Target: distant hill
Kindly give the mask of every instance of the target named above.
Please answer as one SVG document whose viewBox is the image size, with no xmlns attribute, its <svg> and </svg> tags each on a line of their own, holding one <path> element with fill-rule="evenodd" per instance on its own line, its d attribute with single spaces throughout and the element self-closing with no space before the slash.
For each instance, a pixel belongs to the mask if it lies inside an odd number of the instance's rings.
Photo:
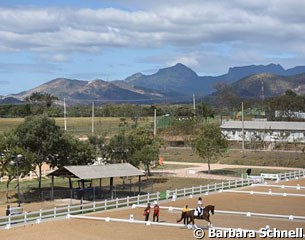
<svg viewBox="0 0 305 240">
<path fill-rule="evenodd" d="M 200 77 L 191 69 L 184 65 L 179 63 L 174 66 L 167 68 L 160 69 L 159 71 L 151 75 L 144 75 L 141 73 L 137 73 L 125 79 L 125 81 L 132 85 L 136 87 L 143 87 L 151 89 L 160 90 L 158 91 L 168 92 L 173 91 L 188 94 L 198 93 L 198 85 L 202 90 L 204 87 L 204 81 L 201 81 Z"/>
<path fill-rule="evenodd" d="M 12 97 L 5 97 L 1 96 L 0 99 L 0 104 L 15 104 L 22 103 L 22 101 L 16 98 Z"/>
<path fill-rule="evenodd" d="M 285 76 L 293 75 L 303 73 L 305 73 L 305 66 L 301 66 L 285 70 L 280 64 L 258 65 L 254 65 L 238 67 L 233 67 L 229 69 L 228 73 L 218 76 L 198 76 L 193 70 L 182 64 L 179 63 L 174 66 L 167 68 L 161 69 L 157 72 L 151 75 L 144 75 L 141 73 L 137 73 L 125 79 L 126 82 L 136 87 L 144 87 L 157 90 L 181 92 L 187 95 L 190 95 L 194 93 L 197 95 L 206 95 L 215 91 L 214 86 L 217 82 L 233 83 L 243 78 L 254 74 L 267 73 Z"/>
<path fill-rule="evenodd" d="M 305 73 L 300 74 L 291 76 L 281 76 L 273 74 L 265 73 L 261 74 L 255 74 L 244 78 L 240 80 L 229 85 L 234 92 L 240 97 L 245 98 L 260 98 L 263 94 L 265 98 L 276 96 L 284 94 L 289 88 L 298 94 L 305 94 Z M 218 93 L 216 92 L 212 95 L 216 96 Z"/>
<path fill-rule="evenodd" d="M 281 94 L 288 89 L 292 89 L 299 93 L 304 92 L 304 80 L 305 66 L 299 66 L 285 70 L 282 66 L 277 64 L 261 65 L 254 65 L 229 68 L 228 73 L 218 76 L 199 76 L 190 68 L 180 63 L 171 67 L 160 69 L 156 73 L 149 75 L 145 75 L 141 73 L 134 74 L 124 80 L 118 80 L 110 82 L 101 80 L 87 81 L 58 78 L 30 90 L 8 96 L 21 100 L 35 92 L 43 92 L 51 94 L 62 100 L 66 98 L 67 103 L 74 104 L 78 103 L 87 104 L 95 101 L 100 103 L 111 102 L 155 103 L 160 102 L 190 102 L 192 98 L 192 94 L 196 94 L 197 97 L 208 95 L 215 92 L 214 85 L 220 82 L 231 84 L 237 94 L 243 97 L 256 97 L 261 95 L 262 81 L 264 82 L 264 91 L 265 97 Z"/>
<path fill-rule="evenodd" d="M 117 85 L 111 82 L 107 82 L 102 80 L 87 81 L 67 79 L 68 78 L 58 78 L 32 89 L 16 94 L 10 95 L 15 98 L 23 99 L 35 92 L 48 93 L 58 97 L 62 101 L 64 97 L 68 103 L 73 104 L 79 103 L 82 104 L 87 104 L 96 101 L 100 103 L 111 102 L 126 102 L 131 101 L 137 103 L 146 103 L 162 101 L 166 96 L 166 95 L 156 91 L 152 90 L 151 91 L 133 87 L 127 84 L 121 83 L 123 82 L 118 82 Z"/>
</svg>

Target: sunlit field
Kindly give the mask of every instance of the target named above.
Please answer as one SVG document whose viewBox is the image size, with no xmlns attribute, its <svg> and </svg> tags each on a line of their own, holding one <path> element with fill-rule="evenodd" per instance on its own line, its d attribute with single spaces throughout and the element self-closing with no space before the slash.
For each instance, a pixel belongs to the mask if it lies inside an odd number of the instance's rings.
<svg viewBox="0 0 305 240">
<path fill-rule="evenodd" d="M 128 118 L 125 119 L 123 123 L 122 118 L 114 117 L 94 117 L 94 132 L 98 134 L 103 134 L 110 135 L 114 134 L 118 131 L 120 127 L 130 127 L 136 123 L 132 119 Z M 72 134 L 78 136 L 86 136 L 92 134 L 92 118 L 88 117 L 74 117 L 72 118 L 67 118 L 67 131 Z M 23 118 L 0 118 L 0 133 L 16 128 L 19 124 L 23 122 Z M 142 118 L 138 120 L 138 124 L 142 126 L 146 125 L 148 126 L 152 126 L 153 118 Z M 64 118 L 55 118 L 57 124 L 64 130 Z"/>
</svg>

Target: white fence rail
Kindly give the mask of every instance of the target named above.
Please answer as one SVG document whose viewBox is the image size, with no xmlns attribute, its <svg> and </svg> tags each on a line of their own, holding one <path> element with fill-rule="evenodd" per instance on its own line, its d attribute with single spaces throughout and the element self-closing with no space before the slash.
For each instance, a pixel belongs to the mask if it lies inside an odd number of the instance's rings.
<svg viewBox="0 0 305 240">
<path fill-rule="evenodd" d="M 290 220 L 305 221 L 305 216 L 289 215 L 270 214 L 262 213 L 249 212 L 233 211 L 219 210 L 215 210 L 215 213 L 222 214 L 234 215 L 238 215 L 250 217 L 265 217 L 273 219 L 285 219 Z M 170 211 L 179 211 L 179 214 L 183 209 L 183 208 L 167 206 L 160 206 L 159 205 L 160 209 L 164 209 Z M 136 205 L 136 204 L 131 207 L 136 208 L 144 208 L 148 206 L 146 205 Z"/>
<path fill-rule="evenodd" d="M 216 191 L 247 186 L 251 186 L 252 184 L 259 183 L 257 179 L 239 179 L 220 183 L 210 184 L 202 186 L 171 190 L 166 191 L 165 197 L 160 192 L 155 193 L 124 198 L 94 202 L 87 203 L 80 205 L 70 205 L 62 207 L 57 207 L 50 209 L 36 211 L 8 216 L 0 217 L 0 228 L 9 228 L 19 224 L 38 223 L 46 219 L 65 217 L 65 216 L 70 215 L 82 214 L 92 212 L 132 206 L 134 204 L 142 204 L 150 202 L 170 199 L 175 200 L 178 198 L 199 194 L 208 194 Z M 305 169 L 292 172 L 279 174 L 279 179 L 290 179 L 305 176 Z"/>
</svg>

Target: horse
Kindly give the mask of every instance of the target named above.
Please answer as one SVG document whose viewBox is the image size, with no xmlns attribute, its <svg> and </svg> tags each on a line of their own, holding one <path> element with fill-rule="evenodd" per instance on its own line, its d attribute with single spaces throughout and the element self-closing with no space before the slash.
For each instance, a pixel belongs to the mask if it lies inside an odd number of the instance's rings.
<svg viewBox="0 0 305 240">
<path fill-rule="evenodd" d="M 210 224 L 207 226 L 212 226 L 212 224 L 209 218 L 210 218 L 210 211 L 213 215 L 214 213 L 215 206 L 211 205 L 208 205 L 203 209 L 203 213 L 199 216 L 195 216 L 195 210 L 191 210 L 186 212 L 182 212 L 181 217 L 178 221 L 177 219 L 177 223 L 181 221 L 183 220 L 181 219 L 187 219 L 187 223 L 188 225 L 191 221 L 194 226 L 195 222 L 194 219 L 198 219 L 205 220 Z"/>
</svg>

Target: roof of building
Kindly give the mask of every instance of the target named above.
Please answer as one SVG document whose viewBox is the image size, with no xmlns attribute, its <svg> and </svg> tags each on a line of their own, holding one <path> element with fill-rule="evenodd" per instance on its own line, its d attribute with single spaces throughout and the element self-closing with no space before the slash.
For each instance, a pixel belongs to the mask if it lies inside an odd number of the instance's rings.
<svg viewBox="0 0 305 240">
<path fill-rule="evenodd" d="M 48 174 L 48 176 L 50 176 L 73 177 L 81 179 L 95 179 L 115 177 L 120 177 L 141 176 L 145 174 L 142 171 L 128 163 L 122 163 L 124 164 L 119 164 L 97 165 L 89 165 L 69 166 L 65 166 L 61 167 L 54 171 Z"/>
<path fill-rule="evenodd" d="M 301 131 L 305 131 L 305 122 L 295 122 L 275 121 L 244 121 L 244 129 L 263 130 L 263 129 L 280 130 Z M 241 129 L 242 127 L 242 121 L 228 121 L 221 125 L 221 129 Z"/>
</svg>

